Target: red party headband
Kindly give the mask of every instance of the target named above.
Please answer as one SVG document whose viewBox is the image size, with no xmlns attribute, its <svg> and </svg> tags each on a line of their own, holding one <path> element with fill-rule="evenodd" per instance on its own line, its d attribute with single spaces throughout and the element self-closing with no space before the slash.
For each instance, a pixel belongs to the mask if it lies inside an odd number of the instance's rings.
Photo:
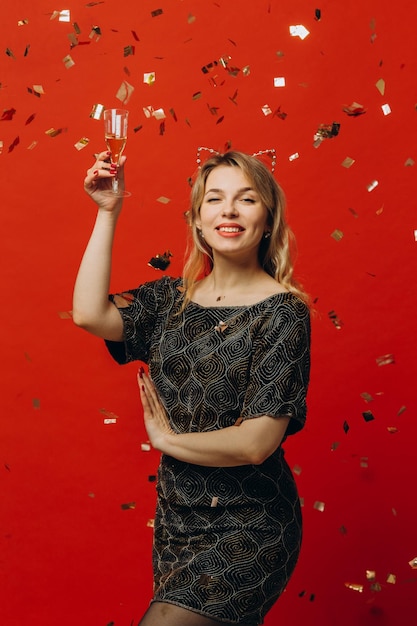
<svg viewBox="0 0 417 626">
<path fill-rule="evenodd" d="M 272 149 L 268 149 L 259 151 L 252 154 L 251 156 L 256 158 L 264 155 L 268 155 L 271 159 L 271 173 L 273 173 L 275 169 L 276 161 L 276 151 L 273 147 Z M 198 168 L 200 169 L 202 161 L 201 156 L 201 152 L 204 151 L 208 152 L 209 154 L 208 158 L 215 155 L 221 155 L 222 153 L 215 149 L 202 146 L 197 148 L 197 156 L 196 160 Z"/>
</svg>

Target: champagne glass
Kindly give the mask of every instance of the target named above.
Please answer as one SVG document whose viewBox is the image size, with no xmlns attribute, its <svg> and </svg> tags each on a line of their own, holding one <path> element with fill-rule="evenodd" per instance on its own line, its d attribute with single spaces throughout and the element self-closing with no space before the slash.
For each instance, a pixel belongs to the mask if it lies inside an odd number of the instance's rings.
<svg viewBox="0 0 417 626">
<path fill-rule="evenodd" d="M 128 111 L 124 109 L 107 109 L 104 111 L 105 139 L 109 151 L 111 152 L 113 161 L 119 166 L 120 162 L 120 158 L 123 152 L 127 139 Z M 104 193 L 117 197 L 126 197 L 131 195 L 130 192 L 120 189 L 119 181 L 116 173 L 115 177 L 112 180 L 112 190 L 108 190 Z"/>
</svg>

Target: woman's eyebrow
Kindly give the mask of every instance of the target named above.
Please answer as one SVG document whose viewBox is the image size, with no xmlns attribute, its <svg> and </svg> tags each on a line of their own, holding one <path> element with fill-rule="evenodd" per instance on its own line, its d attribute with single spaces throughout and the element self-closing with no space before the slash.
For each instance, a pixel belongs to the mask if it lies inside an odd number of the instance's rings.
<svg viewBox="0 0 417 626">
<path fill-rule="evenodd" d="M 206 195 L 209 193 L 223 193 L 223 190 L 221 189 L 215 188 L 211 188 L 205 192 L 205 196 Z M 241 193 L 244 193 L 250 191 L 254 191 L 254 189 L 250 187 L 246 187 L 242 188 L 237 191 L 237 195 Z"/>
</svg>

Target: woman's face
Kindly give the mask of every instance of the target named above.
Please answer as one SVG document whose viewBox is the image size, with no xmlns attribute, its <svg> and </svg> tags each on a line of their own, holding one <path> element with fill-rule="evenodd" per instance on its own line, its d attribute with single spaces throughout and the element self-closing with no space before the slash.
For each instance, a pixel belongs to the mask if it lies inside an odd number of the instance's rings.
<svg viewBox="0 0 417 626">
<path fill-rule="evenodd" d="M 230 255 L 248 260 L 252 257 L 257 259 L 259 245 L 265 233 L 269 229 L 267 225 L 268 214 L 257 193 L 250 182 L 239 167 L 227 166 L 218 166 L 210 172 L 206 181 L 205 191 L 199 217 L 196 221 L 197 228 L 201 230 L 205 241 L 213 249 L 213 254 Z"/>
</svg>

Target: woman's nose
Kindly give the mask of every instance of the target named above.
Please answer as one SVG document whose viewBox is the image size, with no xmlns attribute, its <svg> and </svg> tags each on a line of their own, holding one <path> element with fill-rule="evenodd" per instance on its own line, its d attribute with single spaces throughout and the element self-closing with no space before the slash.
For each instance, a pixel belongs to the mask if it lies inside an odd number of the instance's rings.
<svg viewBox="0 0 417 626">
<path fill-rule="evenodd" d="M 235 202 L 231 199 L 230 201 L 226 199 L 224 203 L 222 212 L 224 216 L 232 215 L 236 216 L 238 213 L 237 207 Z"/>
</svg>

